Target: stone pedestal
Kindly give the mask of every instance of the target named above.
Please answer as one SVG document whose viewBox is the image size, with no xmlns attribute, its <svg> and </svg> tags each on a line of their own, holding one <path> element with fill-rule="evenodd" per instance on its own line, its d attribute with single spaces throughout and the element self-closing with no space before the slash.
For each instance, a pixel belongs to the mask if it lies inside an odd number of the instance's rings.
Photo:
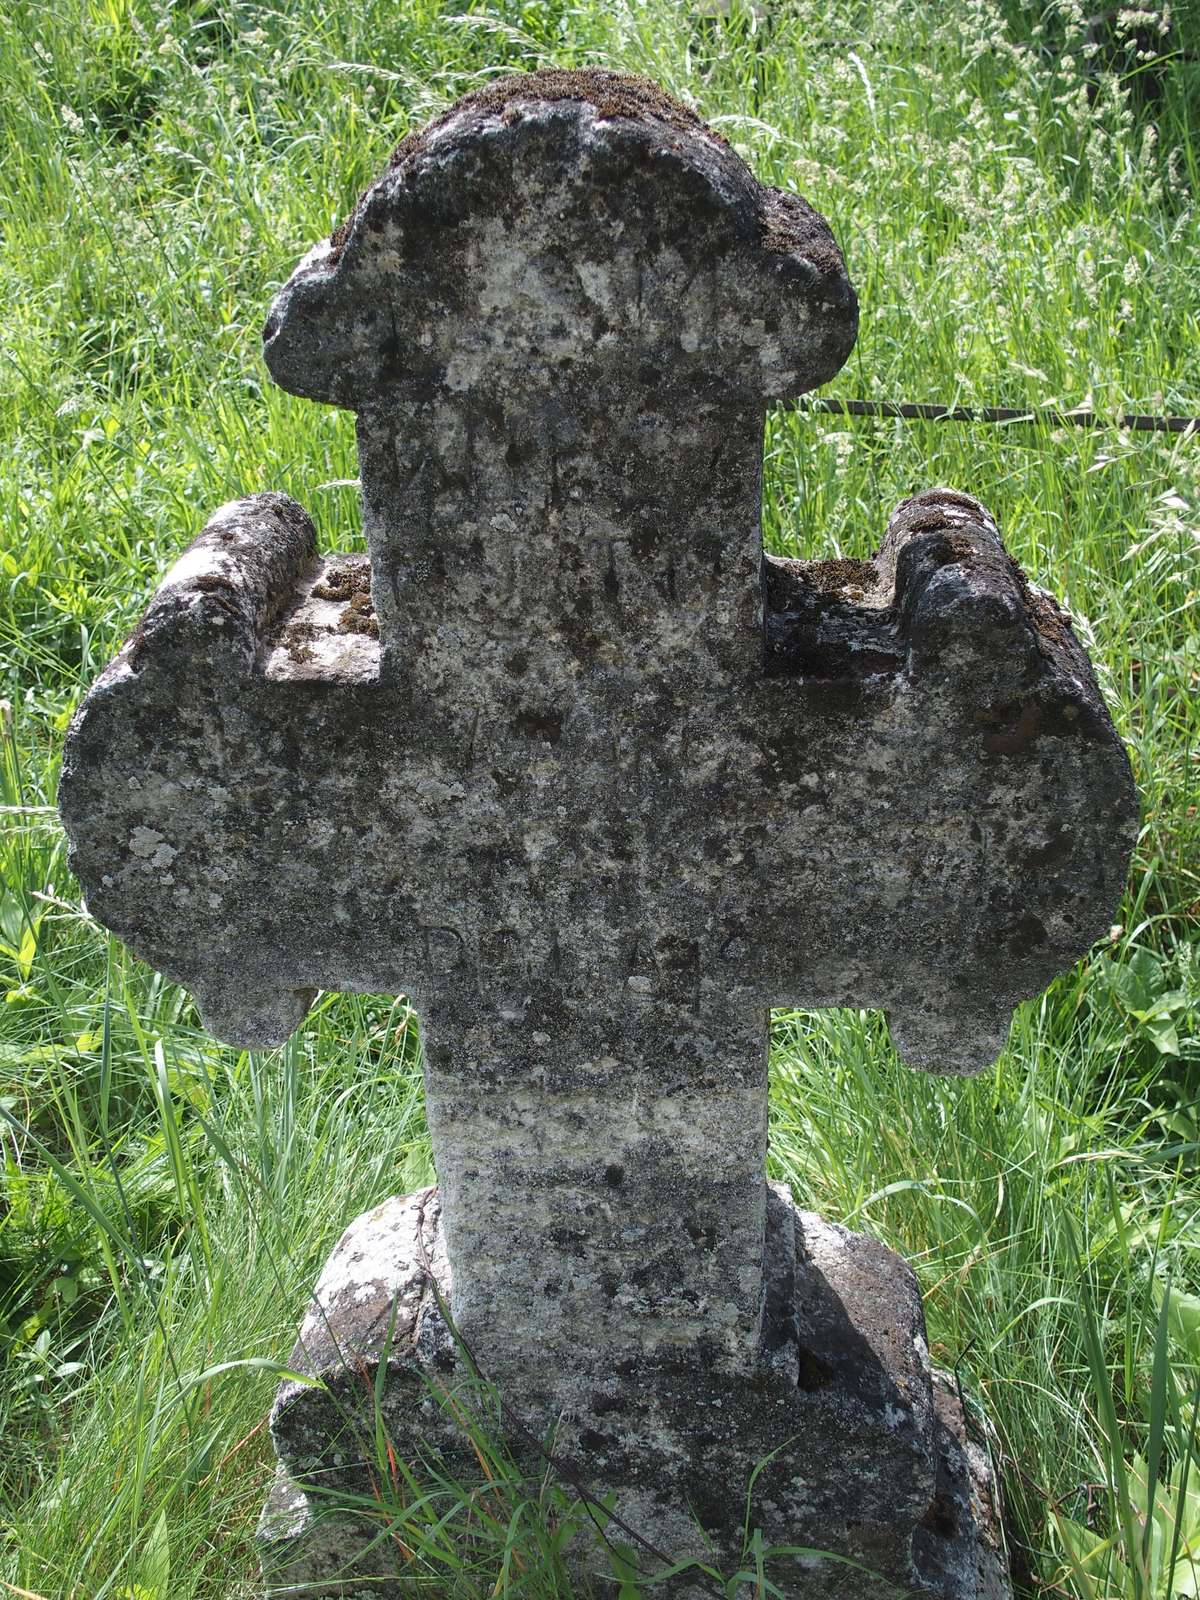
<svg viewBox="0 0 1200 1600">
<path fill-rule="evenodd" d="M 558 1420 L 551 1448 L 563 1481 L 614 1499 L 616 1514 L 658 1553 L 737 1571 L 746 1527 L 762 1529 L 765 1546 L 828 1552 L 775 1557 L 768 1572 L 783 1593 L 809 1600 L 849 1600 L 904 1592 L 951 1600 L 1004 1600 L 1009 1592 L 986 1456 L 969 1438 L 954 1388 L 930 1367 L 919 1293 L 908 1265 L 880 1243 L 796 1209 L 781 1186 L 769 1187 L 765 1286 L 755 1358 L 740 1369 L 714 1345 L 663 1346 L 617 1369 L 590 1365 L 585 1351 L 569 1373 L 489 1372 L 480 1358 L 478 1374 L 444 1318 L 451 1292 L 436 1189 L 387 1202 L 350 1225 L 323 1273 L 291 1363 L 322 1382 L 322 1388 L 283 1384 L 270 1423 L 281 1466 L 258 1534 L 269 1594 L 321 1600 L 376 1600 L 404 1594 L 406 1558 L 382 1513 L 353 1514 L 354 1495 L 386 1505 L 390 1452 L 417 1470 L 434 1456 L 459 1482 L 477 1479 L 480 1471 L 461 1419 L 468 1414 L 502 1435 L 533 1476 L 547 1473 L 541 1445 L 547 1417 Z M 594 1547 L 578 1557 L 594 1582 L 609 1578 Z M 702 1587 L 683 1576 L 671 1592 L 698 1596 Z M 650 1573 L 662 1563 L 642 1546 L 637 1564 Z M 628 1531 L 612 1524 L 613 1542 L 633 1545 Z"/>
</svg>

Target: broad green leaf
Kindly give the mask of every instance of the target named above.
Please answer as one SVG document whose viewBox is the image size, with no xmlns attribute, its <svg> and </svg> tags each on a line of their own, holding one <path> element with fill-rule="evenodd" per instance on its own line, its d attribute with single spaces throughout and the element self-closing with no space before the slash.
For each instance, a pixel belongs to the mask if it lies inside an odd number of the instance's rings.
<svg viewBox="0 0 1200 1600">
<path fill-rule="evenodd" d="M 1200 1296 L 1173 1289 L 1170 1296 L 1169 1324 L 1172 1333 L 1178 1342 L 1184 1346 L 1192 1360 L 1200 1364 Z"/>
<path fill-rule="evenodd" d="M 16 954 L 16 966 L 22 982 L 28 981 L 36 955 L 38 942 L 37 934 L 38 922 L 34 922 L 26 927 Z"/>
<path fill-rule="evenodd" d="M 1166 1017 L 1155 1017 L 1145 1022 L 1145 1030 L 1161 1054 L 1166 1055 L 1178 1055 L 1180 1050 L 1178 1035 L 1174 1022 Z"/>
</svg>

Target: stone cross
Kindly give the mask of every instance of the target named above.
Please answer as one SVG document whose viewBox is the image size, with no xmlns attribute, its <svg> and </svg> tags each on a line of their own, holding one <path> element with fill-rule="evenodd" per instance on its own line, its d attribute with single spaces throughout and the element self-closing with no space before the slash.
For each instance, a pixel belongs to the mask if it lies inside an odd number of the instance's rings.
<svg viewBox="0 0 1200 1600">
<path fill-rule="evenodd" d="M 539 1435 L 557 1417 L 568 1453 L 656 1537 L 687 1542 L 698 1518 L 721 1548 L 740 1524 L 748 1471 L 826 1408 L 844 1461 L 869 1462 L 839 1511 L 792 1462 L 758 1479 L 763 1514 L 786 1543 L 822 1543 L 911 1581 L 915 1530 L 937 1490 L 936 1423 L 916 1292 L 896 1257 L 796 1212 L 765 1180 L 767 1011 L 777 1005 L 882 1007 L 903 1058 L 935 1072 L 972 1072 L 996 1057 L 1015 1003 L 1037 992 L 1107 928 L 1123 883 L 1137 810 L 1127 762 L 1066 615 L 1021 575 L 977 501 L 936 489 L 901 504 L 873 561 L 798 562 L 763 556 L 760 511 L 764 411 L 836 373 L 856 337 L 857 302 L 828 226 L 799 196 L 762 187 L 726 143 L 652 84 L 607 73 L 545 73 L 507 80 L 470 96 L 400 146 L 345 228 L 306 257 L 276 300 L 263 334 L 267 366 L 285 389 L 356 412 L 368 558 L 318 557 L 312 523 L 287 497 L 264 493 L 225 507 L 167 576 L 136 633 L 89 693 L 68 739 L 60 803 L 91 910 L 145 958 L 191 989 L 216 1036 L 249 1047 L 282 1043 L 320 989 L 408 992 L 421 1016 L 438 1191 L 346 1237 L 375 1273 L 374 1330 L 338 1320 L 345 1254 L 307 1331 L 333 1367 L 404 1304 L 419 1367 L 438 1319 L 415 1261 L 439 1260 L 456 1329 Z M 276 1409 L 276 1440 L 291 1469 L 328 1461 L 311 1420 L 289 1436 L 291 1396 Z M 840 1570 L 800 1584 L 806 1596 L 842 1594 Z"/>
</svg>

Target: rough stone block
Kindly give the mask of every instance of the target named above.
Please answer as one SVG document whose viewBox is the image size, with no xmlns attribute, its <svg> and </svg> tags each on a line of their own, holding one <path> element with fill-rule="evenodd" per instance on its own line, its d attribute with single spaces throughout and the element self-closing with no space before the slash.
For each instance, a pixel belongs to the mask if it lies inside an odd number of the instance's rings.
<svg viewBox="0 0 1200 1600">
<path fill-rule="evenodd" d="M 663 1350 L 624 1371 L 596 1362 L 577 1373 L 548 1444 L 540 1395 L 503 1408 L 443 1320 L 448 1284 L 436 1190 L 389 1202 L 351 1224 L 322 1274 L 291 1360 L 296 1369 L 323 1381 L 320 1389 L 285 1382 L 271 1417 L 281 1476 L 268 1508 L 263 1535 L 288 1582 L 326 1580 L 338 1559 L 362 1575 L 403 1577 L 404 1560 L 373 1521 L 338 1516 L 329 1499 L 338 1492 L 370 1496 L 388 1471 L 388 1448 L 415 1464 L 434 1456 L 454 1473 L 471 1475 L 473 1456 L 463 1417 L 502 1434 L 533 1476 L 546 1471 L 545 1446 L 566 1478 L 600 1499 L 612 1493 L 616 1515 L 633 1529 L 652 1528 L 657 1549 L 735 1570 L 747 1517 L 770 1545 L 805 1546 L 847 1557 L 859 1567 L 815 1556 L 779 1559 L 772 1575 L 812 1600 L 841 1600 L 890 1589 L 865 1577 L 864 1568 L 939 1600 L 994 1600 L 983 1579 L 999 1563 L 986 1460 L 967 1442 L 955 1394 L 931 1374 L 919 1294 L 909 1267 L 879 1243 L 795 1209 L 782 1187 L 771 1185 L 768 1210 L 767 1279 L 760 1339 L 751 1368 L 735 1377 L 695 1346 Z M 309 1528 L 316 1528 L 310 1566 L 304 1553 Z M 655 1557 L 638 1549 L 643 1568 L 656 1571 Z M 630 1543 L 627 1532 L 611 1524 L 613 1541 Z"/>
</svg>

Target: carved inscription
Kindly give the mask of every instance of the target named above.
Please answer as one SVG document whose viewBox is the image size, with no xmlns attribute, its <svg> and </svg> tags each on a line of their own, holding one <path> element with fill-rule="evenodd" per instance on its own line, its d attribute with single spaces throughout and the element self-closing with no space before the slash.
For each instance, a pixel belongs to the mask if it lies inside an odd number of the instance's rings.
<svg viewBox="0 0 1200 1600">
<path fill-rule="evenodd" d="M 519 786 L 525 774 L 530 744 L 536 745 L 539 764 L 548 760 L 563 773 L 571 772 L 575 785 L 588 783 L 588 768 L 594 768 L 593 780 L 606 795 L 613 796 L 612 776 L 619 773 L 625 793 L 679 772 L 680 765 L 694 761 L 694 731 L 682 712 L 677 726 L 661 727 L 632 722 L 611 729 L 597 724 L 593 713 L 576 705 L 540 706 L 530 702 L 516 711 L 508 724 L 475 708 L 453 719 L 449 761 L 460 777 L 488 776 L 502 787 Z M 515 753 L 520 758 L 514 766 L 511 759 Z"/>
<path fill-rule="evenodd" d="M 638 933 L 623 941 L 607 956 L 585 943 L 573 929 L 522 927 L 516 922 L 473 927 L 468 912 L 459 924 L 411 922 L 395 932 L 399 966 L 411 968 L 414 980 L 451 981 L 491 1000 L 520 1001 L 524 988 L 546 984 L 587 986 L 589 992 L 619 996 L 632 1005 L 664 1000 L 698 1010 L 702 972 L 732 961 L 745 961 L 750 953 L 745 942 L 717 932 L 706 942 L 678 935 Z"/>
</svg>

